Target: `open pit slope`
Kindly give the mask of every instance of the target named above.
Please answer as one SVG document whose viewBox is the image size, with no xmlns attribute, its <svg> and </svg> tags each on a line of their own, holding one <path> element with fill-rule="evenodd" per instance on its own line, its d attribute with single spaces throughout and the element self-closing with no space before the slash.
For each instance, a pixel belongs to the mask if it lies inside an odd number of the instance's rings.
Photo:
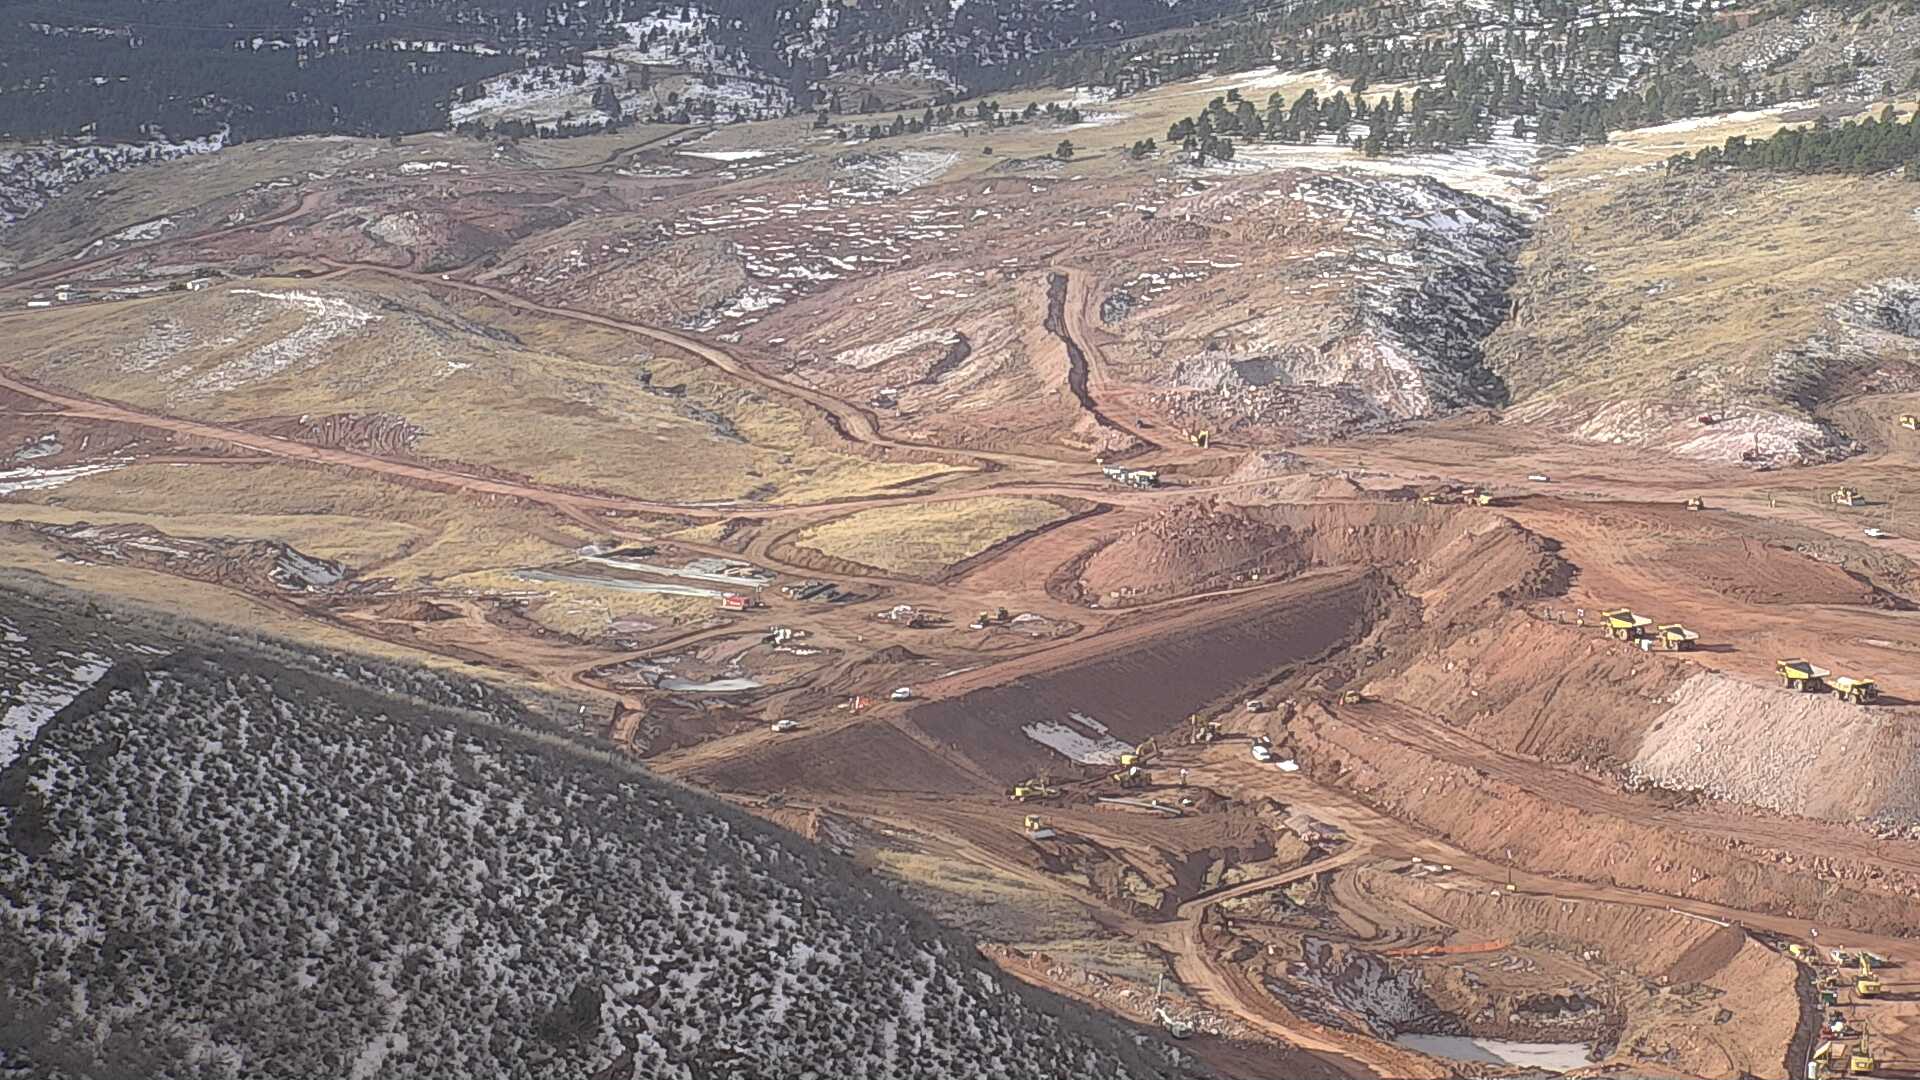
<svg viewBox="0 0 1920 1080">
<path fill-rule="evenodd" d="M 1864 1053 L 1881 1076 L 1920 1071 L 1920 326 L 1914 183 L 1913 16 L 1885 5 L 1178 3 L 773 5 L 590 3 L 552 10 L 484 0 L 457 26 L 401 0 L 405 42 L 348 8 L 305 46 L 174 27 L 257 96 L 162 110 L 80 138 L 63 111 L 110 91 L 145 109 L 147 38 L 28 18 L 44 114 L 1 96 L 0 239 L 0 1068 L 79 1076 L 129 1061 L 144 1075 L 683 1075 L 1417 1077 L 1545 1072 L 1721 1078 L 1829 1075 Z M 285 110 L 289 78 L 328 108 Z"/>
</svg>

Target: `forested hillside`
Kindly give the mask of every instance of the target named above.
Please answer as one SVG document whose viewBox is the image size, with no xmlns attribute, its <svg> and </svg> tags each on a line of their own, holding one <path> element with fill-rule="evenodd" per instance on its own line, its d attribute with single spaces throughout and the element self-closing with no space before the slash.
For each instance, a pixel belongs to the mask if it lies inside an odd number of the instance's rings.
<svg viewBox="0 0 1920 1080">
<path fill-rule="evenodd" d="M 0 1073 L 8 1076 L 685 1078 L 731 1076 L 1123 1077 L 1155 1075 L 1130 1039 L 1009 986 L 973 952 L 844 863 L 737 813 L 576 747 L 501 693 L 465 679 L 334 656 L 305 658 L 208 638 L 191 645 L 69 614 L 19 593 L 0 590 L 1 702 L 16 739 L 0 752 Z"/>
</svg>

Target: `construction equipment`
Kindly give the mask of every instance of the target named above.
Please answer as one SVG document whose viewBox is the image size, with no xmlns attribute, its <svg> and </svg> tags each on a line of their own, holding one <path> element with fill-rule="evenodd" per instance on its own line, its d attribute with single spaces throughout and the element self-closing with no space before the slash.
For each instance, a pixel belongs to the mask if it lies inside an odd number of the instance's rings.
<svg viewBox="0 0 1920 1080">
<path fill-rule="evenodd" d="M 1201 449 L 1207 449 L 1210 444 L 1210 432 L 1206 430 L 1194 430 L 1186 432 L 1186 437 L 1191 444 Z"/>
<path fill-rule="evenodd" d="M 1866 501 L 1857 488 L 1847 487 L 1841 487 L 1831 493 L 1830 500 L 1835 504 L 1849 507 L 1863 505 Z"/>
<path fill-rule="evenodd" d="M 1863 953 L 1858 958 L 1858 977 L 1855 981 L 1854 988 L 1856 997 L 1864 999 L 1876 997 L 1882 993 L 1884 988 L 1883 983 L 1874 975 L 1872 965 Z"/>
<path fill-rule="evenodd" d="M 1012 788 L 1011 799 L 1022 802 L 1055 798 L 1061 795 L 1061 790 L 1051 784 L 1049 778 L 1043 775 L 1036 778 L 1027 780 L 1017 784 Z"/>
<path fill-rule="evenodd" d="M 1679 623 L 1662 625 L 1658 628 L 1661 647 L 1668 651 L 1691 651 L 1699 639 L 1698 633 L 1690 630 Z"/>
<path fill-rule="evenodd" d="M 1114 465 L 1105 465 L 1102 469 L 1103 474 L 1109 481 L 1139 488 L 1151 488 L 1158 486 L 1159 474 L 1157 470 L 1131 469 Z"/>
<path fill-rule="evenodd" d="M 1908 430 L 1920 430 L 1920 417 L 1910 414 L 1904 414 L 1899 417 L 1899 422 L 1900 426 Z"/>
<path fill-rule="evenodd" d="M 1625 608 L 1601 613 L 1610 636 L 1622 641 L 1632 641 L 1646 636 L 1647 628 L 1653 625 L 1653 620 L 1647 617 L 1637 615 Z"/>
<path fill-rule="evenodd" d="M 1175 1039 L 1187 1039 L 1194 1033 L 1193 1025 L 1168 1013 L 1165 1008 L 1156 1008 L 1155 1017 L 1162 1023 L 1171 1037 Z"/>
<path fill-rule="evenodd" d="M 1859 1043 L 1847 1060 L 1847 1074 L 1851 1076 L 1859 1076 L 1873 1073 L 1878 1067 L 1877 1059 L 1872 1054 L 1866 1026 L 1863 1022 Z"/>
<path fill-rule="evenodd" d="M 1357 689 L 1348 689 L 1342 692 L 1340 699 L 1341 704 L 1350 705 L 1363 703 L 1365 699 L 1364 695 Z"/>
<path fill-rule="evenodd" d="M 1038 815 L 1029 814 L 1024 817 L 1023 830 L 1027 838 L 1035 841 L 1055 838 L 1058 835 L 1055 830 L 1045 826 L 1042 818 Z"/>
<path fill-rule="evenodd" d="M 1473 497 L 1476 504 L 1484 507 L 1494 505 L 1496 497 L 1491 492 L 1483 491 L 1479 491 Z"/>
<path fill-rule="evenodd" d="M 991 612 L 981 611 L 970 628 L 977 630 L 984 629 L 989 626 L 1007 624 L 1011 622 L 1011 617 L 1007 608 L 1001 607 Z"/>
<path fill-rule="evenodd" d="M 1842 699 L 1857 705 L 1865 705 L 1871 703 L 1878 695 L 1878 688 L 1873 679 L 1850 676 L 1841 676 L 1832 680 L 1833 691 Z"/>
<path fill-rule="evenodd" d="M 1137 766 L 1128 766 L 1112 774 L 1109 779 L 1123 788 L 1140 788 L 1148 786 L 1151 782 L 1151 774 Z"/>
<path fill-rule="evenodd" d="M 1124 752 L 1119 756 L 1119 764 L 1124 768 L 1133 768 L 1146 763 L 1159 755 L 1160 751 L 1156 738 L 1151 738 L 1132 750 Z"/>
<path fill-rule="evenodd" d="M 1192 714 L 1189 719 L 1189 733 L 1188 740 L 1189 744 L 1211 743 L 1217 739 L 1221 733 L 1221 725 L 1219 720 L 1209 720 L 1203 721 L 1198 714 Z"/>
<path fill-rule="evenodd" d="M 1694 511 L 1700 511 L 1705 509 L 1705 504 L 1703 499 L 1698 496 L 1688 497 L 1685 505 L 1687 510 Z"/>
<path fill-rule="evenodd" d="M 1827 689 L 1826 680 L 1832 673 L 1826 669 L 1821 668 L 1803 659 L 1785 659 L 1777 661 L 1777 672 L 1782 676 L 1784 687 L 1797 692 L 1817 692 Z"/>
</svg>

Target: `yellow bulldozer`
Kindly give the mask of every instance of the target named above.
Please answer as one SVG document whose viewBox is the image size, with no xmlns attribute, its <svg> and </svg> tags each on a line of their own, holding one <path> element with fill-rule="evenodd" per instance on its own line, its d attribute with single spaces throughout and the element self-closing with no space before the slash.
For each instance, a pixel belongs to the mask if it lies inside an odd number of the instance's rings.
<svg viewBox="0 0 1920 1080">
<path fill-rule="evenodd" d="M 1356 689 L 1347 689 L 1342 692 L 1340 699 L 1340 704 L 1350 705 L 1364 703 L 1366 699 L 1363 693 Z"/>
<path fill-rule="evenodd" d="M 1863 505 L 1866 501 L 1857 488 L 1849 487 L 1841 487 L 1831 492 L 1830 499 L 1834 504 L 1849 507 Z"/>
<path fill-rule="evenodd" d="M 1621 641 L 1634 641 L 1647 635 L 1647 628 L 1653 625 L 1653 619 L 1638 615 L 1625 608 L 1609 611 L 1603 611 L 1601 615 L 1610 636 Z"/>
<path fill-rule="evenodd" d="M 1061 795 L 1061 791 L 1051 783 L 1045 775 L 1016 784 L 1012 789 L 1010 797 L 1016 801 L 1024 802 L 1056 798 Z"/>
<path fill-rule="evenodd" d="M 1698 496 L 1688 497 L 1685 505 L 1687 510 L 1694 511 L 1700 511 L 1705 509 L 1704 499 Z"/>
<path fill-rule="evenodd" d="M 1055 830 L 1047 826 L 1039 815 L 1029 814 L 1024 816 L 1023 831 L 1027 838 L 1035 841 L 1055 838 L 1057 834 Z"/>
<path fill-rule="evenodd" d="M 1112 774 L 1109 779 L 1123 788 L 1134 789 L 1147 787 L 1152 781 L 1151 773 L 1137 766 L 1128 766 Z"/>
<path fill-rule="evenodd" d="M 1221 735 L 1221 722 L 1216 719 L 1202 720 L 1198 714 L 1192 714 L 1189 719 L 1188 743 L 1193 744 L 1205 744 L 1214 742 Z"/>
<path fill-rule="evenodd" d="M 1785 687 L 1796 692 L 1817 692 L 1827 689 L 1826 680 L 1832 673 L 1803 659 L 1782 659 L 1777 662 L 1777 672 L 1782 678 Z"/>
<path fill-rule="evenodd" d="M 1842 699 L 1858 705 L 1866 705 L 1875 700 L 1879 692 L 1877 686 L 1873 679 L 1851 676 L 1841 676 L 1832 680 L 1831 686 L 1835 693 Z"/>
</svg>

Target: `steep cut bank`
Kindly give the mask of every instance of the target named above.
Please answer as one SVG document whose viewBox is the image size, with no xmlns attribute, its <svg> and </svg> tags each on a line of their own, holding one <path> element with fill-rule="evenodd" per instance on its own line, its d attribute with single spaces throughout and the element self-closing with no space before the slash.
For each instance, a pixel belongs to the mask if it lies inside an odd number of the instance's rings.
<svg viewBox="0 0 1920 1080">
<path fill-rule="evenodd" d="M 15 592 L 0 591 L 0 636 L 55 659 L 76 645 L 101 659 L 82 681 L 64 664 L 8 664 L 0 691 L 62 697 L 0 774 L 0 1014 L 11 1019 L 0 1067 L 71 1075 L 608 1077 L 629 1080 L 733 1075 L 1154 1077 L 1155 1064 L 1114 1030 L 1001 980 L 968 946 L 813 848 L 712 802 L 584 752 L 507 696 L 461 677 L 216 639 L 199 645 L 77 618 Z"/>
<path fill-rule="evenodd" d="M 1572 776 L 1508 775 L 1480 762 L 1451 760 L 1441 743 L 1425 744 L 1396 730 L 1380 706 L 1306 708 L 1286 726 L 1286 743 L 1310 778 L 1352 794 L 1380 810 L 1485 858 L 1522 867 L 1552 867 L 1556 876 L 1709 902 L 1740 910 L 1823 921 L 1857 930 L 1894 935 L 1911 934 L 1911 912 L 1920 882 L 1856 860 L 1822 856 L 1808 864 L 1773 845 L 1761 846 L 1729 835 L 1713 835 L 1649 821 L 1651 806 L 1616 807 Z"/>
</svg>

